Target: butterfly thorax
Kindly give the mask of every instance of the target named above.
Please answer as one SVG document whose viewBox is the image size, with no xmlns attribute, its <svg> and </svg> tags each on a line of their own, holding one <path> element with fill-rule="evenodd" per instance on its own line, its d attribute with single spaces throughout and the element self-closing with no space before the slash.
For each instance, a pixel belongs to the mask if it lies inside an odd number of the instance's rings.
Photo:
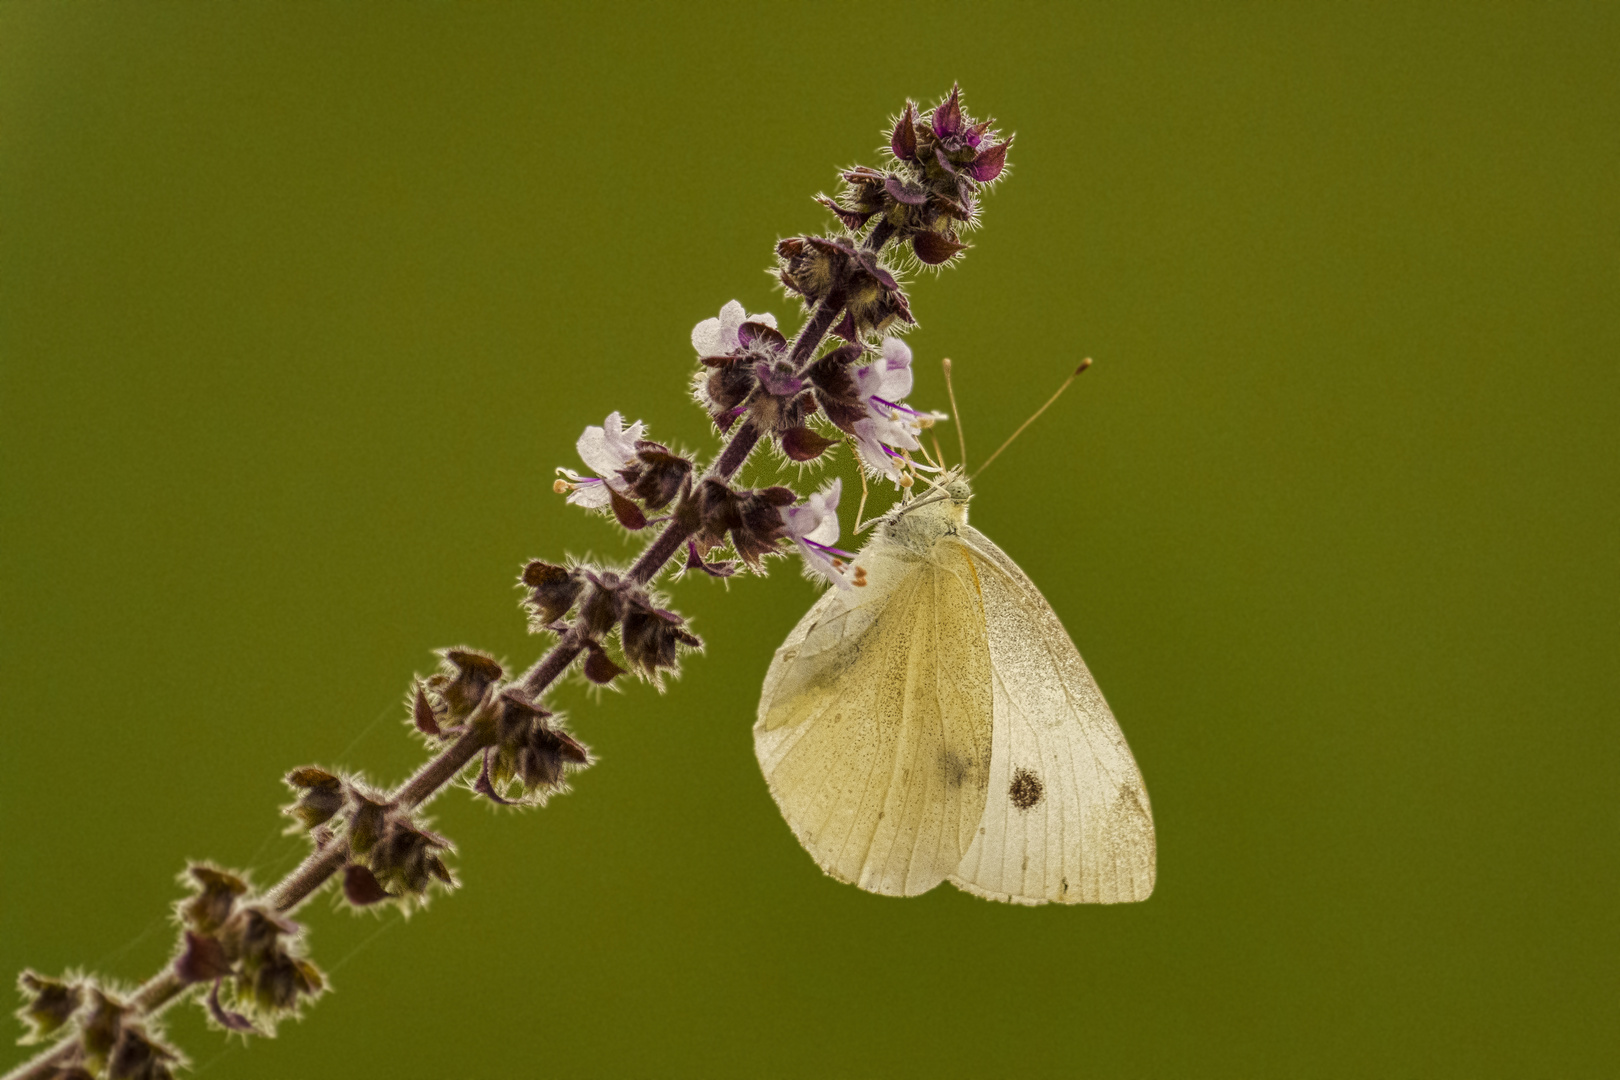
<svg viewBox="0 0 1620 1080">
<path fill-rule="evenodd" d="M 944 497 L 929 501 L 926 496 L 896 510 L 877 528 L 878 537 L 901 545 L 921 555 L 927 555 L 939 540 L 946 536 L 957 534 L 968 521 L 968 504 L 972 493 L 966 479 L 956 478 L 944 486 Z"/>
</svg>

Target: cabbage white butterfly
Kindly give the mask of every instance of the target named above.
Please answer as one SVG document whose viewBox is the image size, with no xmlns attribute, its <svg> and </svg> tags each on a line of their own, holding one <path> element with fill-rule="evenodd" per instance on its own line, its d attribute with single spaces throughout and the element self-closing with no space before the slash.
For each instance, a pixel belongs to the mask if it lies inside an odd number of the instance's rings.
<svg viewBox="0 0 1620 1080">
<path fill-rule="evenodd" d="M 1152 894 L 1156 871 L 1155 836 L 1148 794 L 1126 740 L 1075 646 L 1038 588 L 1000 548 L 967 523 L 970 484 L 953 472 L 929 494 L 903 503 L 882 518 L 852 564 L 865 588 L 827 590 L 778 648 L 766 676 L 754 731 L 756 754 L 778 807 L 804 847 L 828 875 L 871 892 L 900 896 L 920 895 L 946 880 L 975 896 L 1023 904 L 1139 901 Z"/>
</svg>

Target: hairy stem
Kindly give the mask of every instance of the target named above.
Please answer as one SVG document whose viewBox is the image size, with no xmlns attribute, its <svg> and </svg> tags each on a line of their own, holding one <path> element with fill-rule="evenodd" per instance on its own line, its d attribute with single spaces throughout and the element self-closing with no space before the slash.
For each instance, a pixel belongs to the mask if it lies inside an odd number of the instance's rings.
<svg viewBox="0 0 1620 1080">
<path fill-rule="evenodd" d="M 875 225 L 864 241 L 863 247 L 875 251 L 880 250 L 892 236 L 895 230 L 894 226 L 885 217 Z"/>
</svg>

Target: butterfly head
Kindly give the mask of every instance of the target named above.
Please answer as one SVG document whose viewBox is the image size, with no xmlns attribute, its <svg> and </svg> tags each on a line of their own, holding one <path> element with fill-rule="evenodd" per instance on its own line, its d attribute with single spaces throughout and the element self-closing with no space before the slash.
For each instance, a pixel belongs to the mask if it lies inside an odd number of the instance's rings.
<svg viewBox="0 0 1620 1080">
<path fill-rule="evenodd" d="M 887 518 L 882 530 L 882 536 L 920 550 L 927 550 L 935 541 L 967 524 L 968 503 L 972 496 L 971 486 L 963 476 L 949 474 L 932 483 L 926 493 L 897 507 Z"/>
</svg>

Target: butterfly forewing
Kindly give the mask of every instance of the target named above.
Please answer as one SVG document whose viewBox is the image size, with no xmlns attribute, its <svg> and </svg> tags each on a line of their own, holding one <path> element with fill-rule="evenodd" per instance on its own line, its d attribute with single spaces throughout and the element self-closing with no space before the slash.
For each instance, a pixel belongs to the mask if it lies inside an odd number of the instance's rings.
<svg viewBox="0 0 1620 1080">
<path fill-rule="evenodd" d="M 982 606 L 966 555 L 942 561 L 891 547 L 862 553 L 870 584 L 865 589 L 829 592 L 813 607 L 777 653 L 767 677 L 755 730 L 756 752 L 777 804 L 803 845 L 827 873 L 873 892 L 916 896 L 954 873 L 975 839 L 984 811 L 991 765 L 992 719 L 991 661 Z"/>
<path fill-rule="evenodd" d="M 958 550 L 974 568 L 983 604 L 993 681 L 994 732 L 988 797 L 977 837 L 950 880 L 965 890 L 987 898 L 1026 903 L 1122 902 L 1146 899 L 1155 882 L 1155 838 L 1149 802 L 1138 768 L 1115 719 L 1066 631 L 1039 591 L 1010 558 L 978 531 L 964 525 L 958 535 L 941 540 L 939 548 Z"/>
</svg>

